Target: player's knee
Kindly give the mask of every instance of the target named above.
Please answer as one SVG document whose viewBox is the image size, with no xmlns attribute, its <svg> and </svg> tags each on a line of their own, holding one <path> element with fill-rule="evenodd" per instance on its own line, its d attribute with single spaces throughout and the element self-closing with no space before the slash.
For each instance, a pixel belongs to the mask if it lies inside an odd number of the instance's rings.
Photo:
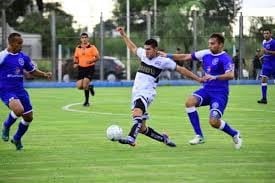
<svg viewBox="0 0 275 183">
<path fill-rule="evenodd" d="M 32 112 L 30 113 L 25 114 L 22 116 L 25 121 L 29 123 L 31 123 L 33 121 L 33 117 Z"/>
<path fill-rule="evenodd" d="M 142 116 L 143 113 L 141 109 L 139 108 L 134 108 L 132 112 L 132 117 L 141 116 Z"/>
<path fill-rule="evenodd" d="M 214 118 L 210 118 L 209 121 L 210 125 L 214 128 L 219 128 L 220 127 L 220 123 L 218 119 Z"/>
<path fill-rule="evenodd" d="M 22 108 L 17 108 L 12 111 L 14 112 L 17 117 L 18 115 L 18 117 L 23 115 L 24 109 Z"/>
<path fill-rule="evenodd" d="M 189 96 L 186 101 L 185 104 L 186 107 L 192 107 L 196 106 L 196 98 L 193 96 Z"/>
</svg>

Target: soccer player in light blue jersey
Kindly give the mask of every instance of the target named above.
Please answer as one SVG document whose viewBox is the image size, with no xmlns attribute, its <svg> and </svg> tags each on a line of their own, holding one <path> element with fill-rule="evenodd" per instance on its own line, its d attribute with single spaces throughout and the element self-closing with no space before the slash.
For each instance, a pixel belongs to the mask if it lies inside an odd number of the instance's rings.
<svg viewBox="0 0 275 183">
<path fill-rule="evenodd" d="M 234 65 L 231 57 L 227 53 L 223 51 L 224 43 L 224 38 L 221 34 L 215 33 L 210 36 L 208 41 L 208 45 L 209 49 L 199 51 L 189 54 L 171 54 L 159 53 L 162 55 L 175 60 L 184 60 L 182 61 L 196 60 L 201 61 L 203 70 L 205 74 L 204 79 L 208 81 L 203 83 L 203 87 L 197 90 L 190 96 L 188 98 L 185 104 L 186 106 L 186 110 L 195 133 L 195 137 L 188 142 L 192 145 L 201 144 L 205 142 L 203 134 L 200 125 L 199 116 L 196 107 L 205 106 L 209 106 L 210 108 L 209 122 L 211 126 L 217 129 L 221 130 L 232 137 L 234 144 L 236 149 L 240 149 L 242 144 L 242 140 L 240 136 L 240 132 L 231 127 L 230 127 L 228 123 L 221 119 L 222 117 L 228 101 L 229 89 L 229 80 L 234 79 Z"/>
<path fill-rule="evenodd" d="M 264 29 L 263 34 L 264 39 L 262 45 L 263 61 L 261 75 L 260 74 L 262 82 L 261 85 L 262 97 L 259 101 L 258 99 L 258 103 L 263 104 L 267 104 L 267 82 L 269 77 L 273 76 L 275 79 L 275 40 L 270 36 L 272 36 L 271 31 L 270 29 Z"/>
<path fill-rule="evenodd" d="M 1 99 L 6 106 L 11 110 L 7 118 L 4 122 L 2 128 L 2 138 L 5 142 L 9 140 L 9 135 L 10 127 L 16 122 L 17 118 L 22 117 L 17 130 L 13 137 L 11 141 L 15 146 L 17 150 L 21 150 L 23 147 L 21 139 L 28 129 L 29 125 L 33 119 L 33 115 L 31 102 L 28 93 L 23 86 L 23 80 L 24 72 L 29 72 L 31 75 L 51 79 L 53 73 L 49 72 L 43 72 L 36 68 L 29 57 L 21 51 L 23 43 L 23 39 L 19 33 L 11 33 L 8 38 L 8 48 L 0 52 L 0 95 Z"/>
</svg>

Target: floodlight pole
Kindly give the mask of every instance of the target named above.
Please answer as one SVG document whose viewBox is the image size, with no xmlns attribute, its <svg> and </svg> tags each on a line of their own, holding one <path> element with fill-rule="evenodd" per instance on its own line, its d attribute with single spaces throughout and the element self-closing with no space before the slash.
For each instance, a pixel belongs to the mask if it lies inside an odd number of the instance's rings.
<svg viewBox="0 0 275 183">
<path fill-rule="evenodd" d="M 7 41 L 7 29 L 6 14 L 6 9 L 16 0 L 11 0 L 7 1 L 9 2 L 5 1 L 0 2 L 2 3 L 1 5 L 2 9 L 1 10 L 2 18 L 1 22 L 2 20 L 2 49 L 5 49 Z"/>
<path fill-rule="evenodd" d="M 156 36 L 157 30 L 157 0 L 154 0 L 154 36 Z"/>
<path fill-rule="evenodd" d="M 130 4 L 129 0 L 127 0 L 126 8 L 127 12 L 126 14 L 128 15 L 126 15 L 127 19 L 127 35 L 130 39 Z M 131 80 L 131 75 L 130 60 L 130 51 L 128 47 L 127 50 L 127 80 Z"/>
</svg>

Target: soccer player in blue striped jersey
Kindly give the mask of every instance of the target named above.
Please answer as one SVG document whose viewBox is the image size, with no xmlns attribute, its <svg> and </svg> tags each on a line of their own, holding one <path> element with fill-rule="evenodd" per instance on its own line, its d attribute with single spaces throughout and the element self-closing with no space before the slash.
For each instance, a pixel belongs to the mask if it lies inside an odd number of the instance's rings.
<svg viewBox="0 0 275 183">
<path fill-rule="evenodd" d="M 205 142 L 203 134 L 200 125 L 199 116 L 196 107 L 205 106 L 210 106 L 209 122 L 211 126 L 217 129 L 221 130 L 232 137 L 236 149 L 240 148 L 242 144 L 242 140 L 240 136 L 240 132 L 231 127 L 230 127 L 228 123 L 221 119 L 222 117 L 228 101 L 229 89 L 229 80 L 234 79 L 234 65 L 231 57 L 227 53 L 223 51 L 225 38 L 221 34 L 215 33 L 210 36 L 208 41 L 208 45 L 209 49 L 199 51 L 189 54 L 169 54 L 161 53 L 162 55 L 175 60 L 189 61 L 190 60 L 197 60 L 202 62 L 202 67 L 205 74 L 204 79 L 208 81 L 203 83 L 203 87 L 197 90 L 190 96 L 188 98 L 185 104 L 187 113 L 195 133 L 195 137 L 188 142 L 192 145 L 201 144 Z"/>
<path fill-rule="evenodd" d="M 133 146 L 135 145 L 136 139 L 139 133 L 143 134 L 150 138 L 163 143 L 170 147 L 176 147 L 175 143 L 171 141 L 167 134 L 161 134 L 151 127 L 147 126 L 146 122 L 149 118 L 148 112 L 148 108 L 153 101 L 156 95 L 156 89 L 159 78 L 161 72 L 166 69 L 175 70 L 181 74 L 193 79 L 201 83 L 203 80 L 185 68 L 177 65 L 174 61 L 168 58 L 165 58 L 158 55 L 158 45 L 157 41 L 153 39 L 149 39 L 145 41 L 143 48 L 137 47 L 125 33 L 124 28 L 118 26 L 117 30 L 120 34 L 123 40 L 131 52 L 139 57 L 140 64 L 137 72 L 135 78 L 134 85 L 132 91 L 132 112 L 133 124 L 127 137 L 119 139 L 119 143 L 123 144 L 127 144 Z"/>
<path fill-rule="evenodd" d="M 0 52 L 0 95 L 1 99 L 6 106 L 11 110 L 7 118 L 4 122 L 2 128 L 2 139 L 8 142 L 9 138 L 10 127 L 16 122 L 17 118 L 22 117 L 22 118 L 18 126 L 18 128 L 11 141 L 15 146 L 17 150 L 21 150 L 23 147 L 21 139 L 28 129 L 29 125 L 33 119 L 32 107 L 28 92 L 23 88 L 23 82 L 24 72 L 29 72 L 31 75 L 51 79 L 52 73 L 50 72 L 45 72 L 41 71 L 35 67 L 30 58 L 26 54 L 21 51 L 23 43 L 23 39 L 19 33 L 11 33 L 8 37 L 8 48 Z"/>
<path fill-rule="evenodd" d="M 267 86 L 268 78 L 272 76 L 272 74 L 275 79 L 275 40 L 273 39 L 272 38 L 272 34 L 270 29 L 264 29 L 263 34 L 264 39 L 262 45 L 263 61 L 261 75 L 260 75 L 262 79 L 261 80 L 261 85 L 262 97 L 259 101 L 258 99 L 258 103 L 263 104 L 267 104 Z"/>
</svg>

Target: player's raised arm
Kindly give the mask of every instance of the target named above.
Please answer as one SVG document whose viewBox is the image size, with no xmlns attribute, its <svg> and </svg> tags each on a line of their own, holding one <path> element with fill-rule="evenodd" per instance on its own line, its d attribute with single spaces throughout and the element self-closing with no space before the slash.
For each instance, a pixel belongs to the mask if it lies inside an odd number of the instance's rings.
<svg viewBox="0 0 275 183">
<path fill-rule="evenodd" d="M 137 46 L 132 42 L 130 38 L 128 38 L 125 32 L 123 27 L 117 27 L 116 31 L 117 30 L 119 32 L 125 43 L 132 53 L 136 54 Z"/>
</svg>

